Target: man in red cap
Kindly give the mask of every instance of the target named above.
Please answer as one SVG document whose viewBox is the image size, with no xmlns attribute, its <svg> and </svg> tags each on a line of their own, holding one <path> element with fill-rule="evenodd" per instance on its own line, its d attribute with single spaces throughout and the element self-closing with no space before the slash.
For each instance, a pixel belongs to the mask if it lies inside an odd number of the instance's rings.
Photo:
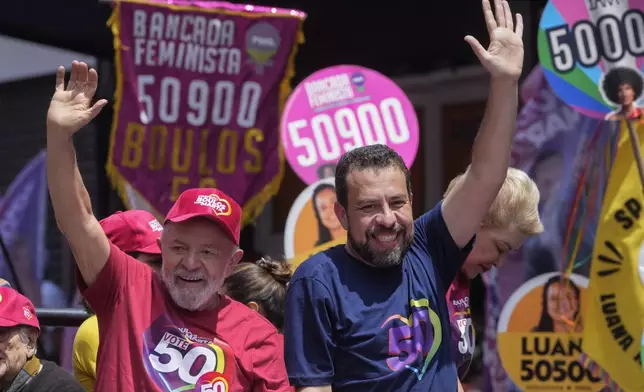
<svg viewBox="0 0 644 392">
<path fill-rule="evenodd" d="M 58 226 L 66 237 L 74 254 L 78 269 L 77 281 L 82 294 L 97 313 L 101 346 L 98 359 L 96 387 L 97 391 L 169 391 L 182 390 L 247 392 L 290 391 L 284 362 L 282 341 L 275 327 L 258 313 L 220 293 L 223 281 L 243 256 L 239 241 L 241 210 L 239 205 L 227 195 L 215 189 L 190 189 L 181 194 L 167 216 L 159 243 L 163 260 L 161 274 L 157 274 L 109 242 L 101 226 L 92 213 L 91 203 L 77 166 L 72 136 L 95 117 L 107 101 L 102 99 L 90 105 L 97 87 L 97 74 L 83 63 L 73 62 L 69 84 L 65 89 L 64 68 L 59 66 L 56 77 L 56 88 L 47 117 L 47 169 L 49 190 Z"/>
<path fill-rule="evenodd" d="M 150 266 L 157 273 L 161 267 L 161 253 L 158 243 L 163 227 L 151 213 L 143 210 L 130 210 L 123 212 L 118 212 L 107 217 L 99 222 L 109 241 L 128 255 Z M 97 353 L 99 349 L 99 328 L 97 318 L 95 314 L 82 323 L 77 332 L 73 341 L 72 362 L 74 376 L 88 392 L 95 391 Z M 89 312 L 94 313 L 90 306 L 84 303 Z"/>
<path fill-rule="evenodd" d="M 157 271 L 161 268 L 161 251 L 159 247 L 159 241 L 163 228 L 157 219 L 149 212 L 142 210 L 130 210 L 123 212 L 120 211 L 105 218 L 99 222 L 104 232 L 111 243 L 132 257 L 148 265 Z"/>
<path fill-rule="evenodd" d="M 13 289 L 4 285 L 0 289 L 0 391 L 12 391 L 29 392 L 33 391 L 44 392 L 52 391 L 61 392 L 83 392 L 82 387 L 70 374 L 52 362 L 41 360 L 36 356 L 36 343 L 41 330 L 33 305 L 30 300 Z"/>
</svg>

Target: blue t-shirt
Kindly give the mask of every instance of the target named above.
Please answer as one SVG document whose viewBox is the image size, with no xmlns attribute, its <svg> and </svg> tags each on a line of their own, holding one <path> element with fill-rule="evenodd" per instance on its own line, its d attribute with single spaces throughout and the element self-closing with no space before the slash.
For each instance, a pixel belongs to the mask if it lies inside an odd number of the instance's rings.
<svg viewBox="0 0 644 392">
<path fill-rule="evenodd" d="M 445 299 L 446 291 L 472 248 L 473 240 L 462 250 L 453 241 L 444 221 L 439 204 L 414 222 L 414 240 L 401 265 L 390 268 L 373 268 L 351 257 L 342 246 L 337 246 L 313 256 L 298 267 L 289 285 L 285 311 L 285 357 L 290 383 L 296 387 L 331 385 L 334 392 L 388 391 L 397 392 L 418 391 L 457 392 L 457 374 L 450 346 L 450 321 Z"/>
</svg>

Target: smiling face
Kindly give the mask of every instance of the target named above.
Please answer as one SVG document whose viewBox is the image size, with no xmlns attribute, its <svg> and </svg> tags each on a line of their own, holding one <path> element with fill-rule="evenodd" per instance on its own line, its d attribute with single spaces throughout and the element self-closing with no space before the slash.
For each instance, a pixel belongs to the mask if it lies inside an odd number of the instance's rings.
<svg viewBox="0 0 644 392">
<path fill-rule="evenodd" d="M 337 200 L 335 189 L 329 187 L 318 192 L 315 198 L 315 207 L 319 214 L 321 222 L 326 228 L 332 231 L 340 228 L 340 223 L 334 211 L 334 206 Z"/>
<path fill-rule="evenodd" d="M 631 84 L 624 82 L 619 85 L 618 90 L 618 96 L 620 103 L 624 106 L 631 105 L 634 101 L 635 97 L 635 93 L 633 88 Z"/>
<path fill-rule="evenodd" d="M 520 248 L 528 237 L 514 228 L 506 228 L 502 229 L 496 228 L 483 227 L 479 231 L 476 236 L 475 244 L 470 254 L 463 265 L 462 270 L 470 280 L 476 277 L 476 276 L 489 270 L 493 267 L 499 266 L 502 261 L 504 256 L 510 252 Z"/>
<path fill-rule="evenodd" d="M 378 169 L 352 170 L 347 176 L 347 184 L 348 192 L 347 209 L 336 203 L 335 210 L 339 220 L 348 233 L 348 247 L 367 264 L 377 267 L 388 267 L 400 264 L 404 255 L 411 245 L 413 237 L 413 222 L 411 198 L 407 191 L 405 174 L 395 166 Z"/>
<path fill-rule="evenodd" d="M 563 320 L 574 321 L 574 317 L 579 308 L 579 300 L 574 290 L 570 284 L 565 281 L 563 283 L 555 282 L 548 287 L 546 294 L 547 303 L 546 305 L 548 314 L 554 321 Z"/>
<path fill-rule="evenodd" d="M 187 221 L 167 224 L 160 240 L 163 262 L 161 273 L 164 282 L 171 296 L 177 305 L 188 310 L 202 310 L 214 305 L 214 300 L 221 288 L 224 280 L 243 256 L 243 251 L 239 249 L 218 225 L 206 219 L 195 218 Z"/>
</svg>

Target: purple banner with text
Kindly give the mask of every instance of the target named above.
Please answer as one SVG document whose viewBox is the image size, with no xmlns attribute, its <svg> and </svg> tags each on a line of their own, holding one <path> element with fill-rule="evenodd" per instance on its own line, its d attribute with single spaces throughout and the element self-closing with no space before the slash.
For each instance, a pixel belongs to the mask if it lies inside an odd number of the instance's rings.
<svg viewBox="0 0 644 392">
<path fill-rule="evenodd" d="M 117 82 L 115 108 L 107 170 L 111 180 L 128 208 L 141 208 L 163 217 L 183 190 L 196 187 L 216 187 L 227 193 L 243 206 L 243 224 L 252 221 L 277 191 L 283 176 L 284 160 L 279 141 L 279 117 L 290 90 L 290 80 L 294 74 L 294 60 L 298 45 L 303 42 L 302 25 L 306 15 L 300 11 L 217 2 L 189 1 L 158 2 L 133 0 L 116 4 L 110 21 L 116 53 Z"/>
</svg>

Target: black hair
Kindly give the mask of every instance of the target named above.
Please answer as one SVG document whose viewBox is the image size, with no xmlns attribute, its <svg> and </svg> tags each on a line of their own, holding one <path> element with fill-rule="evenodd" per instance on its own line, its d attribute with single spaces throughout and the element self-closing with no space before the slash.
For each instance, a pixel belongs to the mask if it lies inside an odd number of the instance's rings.
<svg viewBox="0 0 644 392">
<path fill-rule="evenodd" d="M 624 83 L 630 84 L 635 94 L 634 101 L 636 101 L 641 96 L 644 82 L 641 73 L 634 69 L 625 67 L 618 67 L 610 70 L 605 76 L 602 83 L 602 88 L 608 100 L 617 105 L 621 105 L 618 93 L 619 93 L 619 86 Z"/>
<path fill-rule="evenodd" d="M 340 159 L 336 167 L 335 180 L 335 184 L 338 201 L 344 208 L 347 208 L 348 202 L 348 189 L 347 180 L 348 174 L 354 170 L 379 169 L 383 169 L 393 167 L 399 169 L 405 176 L 408 195 L 411 195 L 411 175 L 401 156 L 388 146 L 379 144 L 356 148 L 344 154 Z"/>
<path fill-rule="evenodd" d="M 559 275 L 555 275 L 548 280 L 543 286 L 542 299 L 542 309 L 540 319 L 538 325 L 531 332 L 554 332 L 554 321 L 548 312 L 548 290 L 551 285 L 562 282 L 568 285 L 573 290 L 575 297 L 579 300 L 581 295 L 580 290 L 578 287 L 570 278 Z M 578 307 L 573 316 L 573 320 L 577 320 L 580 310 Z"/>
</svg>

